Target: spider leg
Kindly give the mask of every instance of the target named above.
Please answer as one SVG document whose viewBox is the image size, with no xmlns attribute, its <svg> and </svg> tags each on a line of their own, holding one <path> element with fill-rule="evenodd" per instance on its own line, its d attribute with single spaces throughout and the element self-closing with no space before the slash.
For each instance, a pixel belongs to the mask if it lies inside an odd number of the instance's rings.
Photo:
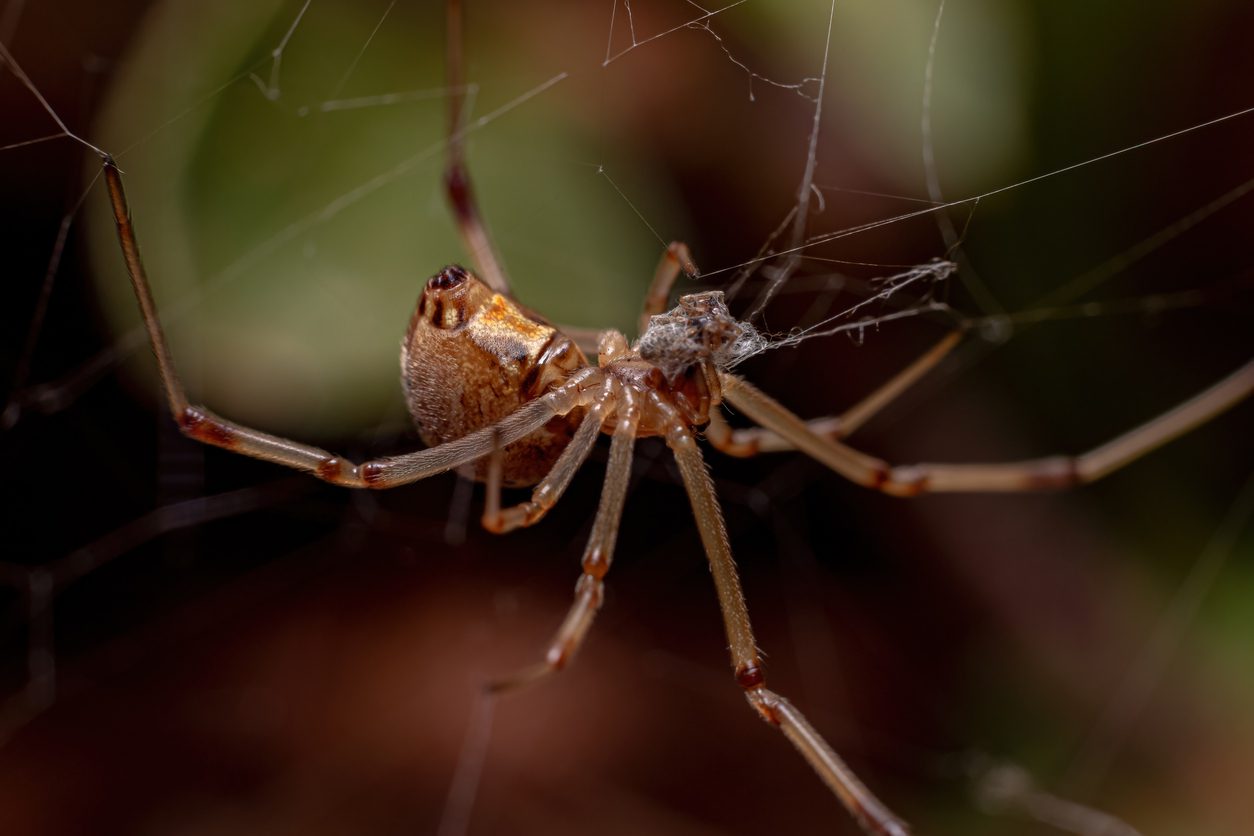
<svg viewBox="0 0 1254 836">
<path fill-rule="evenodd" d="M 667 248 L 658 265 L 645 297 L 639 321 L 639 333 L 643 334 L 647 327 L 652 316 L 663 312 L 667 309 L 670 293 L 681 271 L 694 278 L 700 274 L 686 244 L 681 242 L 672 242 Z"/>
<path fill-rule="evenodd" d="M 447 196 L 461 237 L 478 271 L 478 276 L 496 292 L 511 296 L 510 284 L 477 205 L 465 159 L 465 85 L 464 71 L 462 9 L 461 0 L 449 0 L 446 7 L 447 23 L 447 83 L 449 91 L 449 134 L 444 182 Z"/>
<path fill-rule="evenodd" d="M 499 423 L 437 447 L 357 464 L 320 448 L 276 436 L 223 419 L 203 407 L 191 404 L 181 383 L 160 323 L 130 216 L 120 174 L 112 158 L 104 158 L 104 173 L 124 258 L 158 366 L 168 405 L 183 433 L 198 441 L 307 472 L 331 483 L 351 487 L 388 488 L 406 484 L 465 464 L 490 454 L 496 441 L 505 446 L 530 434 L 553 418 L 590 403 L 602 386 L 603 374 L 596 368 L 581 368 L 563 383 L 525 405 Z"/>
<path fill-rule="evenodd" d="M 867 833 L 888 836 L 906 836 L 910 828 L 873 795 L 797 709 L 786 699 L 765 687 L 765 677 L 739 579 L 731 553 L 722 513 L 698 446 L 692 434 L 678 417 L 674 415 L 666 440 L 674 453 L 691 503 L 711 569 L 724 619 L 736 681 L 744 689 L 749 703 L 765 721 L 779 729 L 818 774 Z"/>
<path fill-rule="evenodd" d="M 640 417 L 640 411 L 634 394 L 625 386 L 613 391 L 615 424 L 604 483 L 591 534 L 582 558 L 582 573 L 575 587 L 575 600 L 549 645 L 543 661 L 490 683 L 488 687 L 491 692 L 498 693 L 517 689 L 563 669 L 581 646 L 602 603 L 604 587 L 603 580 L 610 567 L 629 480 L 637 425 Z M 590 424 L 590 415 L 581 426 Z"/>
<path fill-rule="evenodd" d="M 595 399 L 576 432 L 551 469 L 533 490 L 530 499 L 507 508 L 501 508 L 500 497 L 502 481 L 504 444 L 497 444 L 490 460 L 486 490 L 487 498 L 481 522 L 486 530 L 500 534 L 535 524 L 559 501 L 574 475 L 586 460 L 606 420 L 613 412 L 614 391 L 606 385 Z"/>
<path fill-rule="evenodd" d="M 831 440 L 838 440 L 849 436 L 883 408 L 903 393 L 934 367 L 959 344 L 963 332 L 955 330 L 948 334 L 910 364 L 865 398 L 840 415 L 809 420 L 805 423 L 810 433 Z M 715 448 L 726 454 L 738 457 L 748 457 L 762 453 L 795 450 L 795 445 L 782 435 L 763 427 L 732 429 L 719 412 L 712 412 L 710 424 L 706 431 L 706 437 Z"/>
<path fill-rule="evenodd" d="M 719 372 L 725 399 L 756 422 L 788 440 L 792 445 L 854 482 L 895 495 L 912 496 L 925 492 L 1010 492 L 1061 488 L 1095 481 L 1224 412 L 1254 392 L 1254 359 L 1223 379 L 1178 406 L 1100 446 L 1076 456 L 1059 456 L 1005 463 L 971 464 L 927 463 L 897 467 L 811 431 L 805 422 L 761 391 L 734 375 Z"/>
</svg>

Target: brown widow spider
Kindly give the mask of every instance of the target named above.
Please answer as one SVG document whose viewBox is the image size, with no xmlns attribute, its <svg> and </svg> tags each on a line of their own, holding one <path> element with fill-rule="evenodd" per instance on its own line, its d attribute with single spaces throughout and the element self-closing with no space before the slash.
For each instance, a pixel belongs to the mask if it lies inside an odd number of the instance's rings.
<svg viewBox="0 0 1254 836">
<path fill-rule="evenodd" d="M 890 465 L 841 441 L 937 364 L 960 342 L 961 334 L 951 333 L 859 404 L 837 417 L 806 422 L 728 369 L 756 346 L 756 332 L 730 314 L 720 291 L 686 295 L 667 313 L 669 294 L 681 271 L 697 272 L 686 246 L 676 242 L 666 250 L 644 302 L 639 337 L 633 344 L 616 331 L 569 336 L 517 302 L 476 206 L 458 132 L 463 104 L 457 92 L 452 93 L 445 186 L 455 219 L 479 274 L 448 266 L 426 282 L 403 341 L 401 361 L 407 403 L 428 450 L 355 463 L 321 449 L 234 423 L 190 402 L 176 372 L 146 277 L 118 168 L 111 157 L 104 157 L 104 173 L 124 258 L 159 367 L 166 400 L 182 431 L 198 441 L 307 472 L 325 481 L 346 487 L 384 489 L 403 485 L 456 468 L 467 468 L 488 486 L 483 526 L 498 533 L 538 523 L 560 498 L 602 432 L 611 436 L 608 469 L 572 605 L 540 663 L 491 683 L 492 691 L 511 691 L 564 668 L 580 647 L 602 602 L 605 576 L 610 568 L 636 439 L 661 436 L 675 456 L 711 570 L 724 620 L 735 680 L 760 716 L 783 733 L 868 833 L 905 834 L 909 828 L 866 788 L 791 702 L 768 688 L 718 501 L 696 439 L 701 432 L 721 452 L 739 456 L 790 449 L 803 452 L 856 483 L 900 497 L 934 492 L 1042 490 L 1068 487 L 1098 479 L 1220 413 L 1254 391 L 1254 361 L 1179 406 L 1087 453 L 1007 463 Z M 459 6 L 450 4 L 450 89 L 461 89 Z M 505 487 L 535 486 L 528 501 L 502 508 L 499 492 Z M 759 426 L 733 431 L 718 410 L 726 402 Z M 597 362 L 590 364 L 584 351 L 595 349 Z"/>
</svg>

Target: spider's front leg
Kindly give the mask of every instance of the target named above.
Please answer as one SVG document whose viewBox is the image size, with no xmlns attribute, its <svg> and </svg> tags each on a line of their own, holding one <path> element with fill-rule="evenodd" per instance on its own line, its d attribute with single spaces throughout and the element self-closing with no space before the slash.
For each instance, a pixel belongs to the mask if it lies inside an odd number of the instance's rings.
<svg viewBox="0 0 1254 836">
<path fill-rule="evenodd" d="M 597 369 L 584 367 L 574 372 L 565 381 L 523 405 L 497 423 L 426 450 L 374 460 L 358 464 L 323 449 L 234 423 L 190 402 L 180 380 L 159 319 L 132 222 L 120 172 L 111 157 L 104 158 L 103 169 L 123 255 L 157 363 L 166 399 L 172 414 L 184 434 L 201 442 L 310 473 L 325 481 L 346 487 L 383 489 L 406 484 L 473 462 L 491 453 L 496 444 L 507 445 L 527 437 L 551 421 L 589 404 L 600 387 L 601 375 Z"/>
</svg>

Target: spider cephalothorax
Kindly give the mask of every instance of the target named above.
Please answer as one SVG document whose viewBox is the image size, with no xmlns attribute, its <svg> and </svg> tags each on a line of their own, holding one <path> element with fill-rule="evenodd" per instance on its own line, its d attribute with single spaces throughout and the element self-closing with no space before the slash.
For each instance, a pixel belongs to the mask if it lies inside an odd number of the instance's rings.
<svg viewBox="0 0 1254 836">
<path fill-rule="evenodd" d="M 641 357 L 658 367 L 669 380 L 673 380 L 689 368 L 702 363 L 709 363 L 718 369 L 729 369 L 741 360 L 761 350 L 766 340 L 751 326 L 733 317 L 727 307 L 722 291 L 708 291 L 680 297 L 679 304 L 668 312 L 651 317 L 635 348 Z"/>
</svg>

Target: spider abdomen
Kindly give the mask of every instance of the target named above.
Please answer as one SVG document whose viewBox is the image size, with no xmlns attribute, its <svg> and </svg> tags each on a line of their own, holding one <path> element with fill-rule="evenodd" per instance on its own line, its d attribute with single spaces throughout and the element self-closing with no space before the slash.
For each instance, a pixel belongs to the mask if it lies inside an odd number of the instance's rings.
<svg viewBox="0 0 1254 836">
<path fill-rule="evenodd" d="M 495 424 L 562 381 L 572 371 L 588 364 L 582 353 L 568 337 L 503 294 L 496 293 L 462 267 L 449 266 L 427 281 L 403 340 L 401 353 L 402 383 L 409 410 L 425 444 L 432 446 L 458 439 L 474 431 Z M 548 472 L 582 420 L 582 409 L 557 419 L 504 449 L 503 483 L 514 488 L 535 484 Z M 475 464 L 472 474 L 479 481 L 487 477 L 486 461 Z"/>
</svg>

